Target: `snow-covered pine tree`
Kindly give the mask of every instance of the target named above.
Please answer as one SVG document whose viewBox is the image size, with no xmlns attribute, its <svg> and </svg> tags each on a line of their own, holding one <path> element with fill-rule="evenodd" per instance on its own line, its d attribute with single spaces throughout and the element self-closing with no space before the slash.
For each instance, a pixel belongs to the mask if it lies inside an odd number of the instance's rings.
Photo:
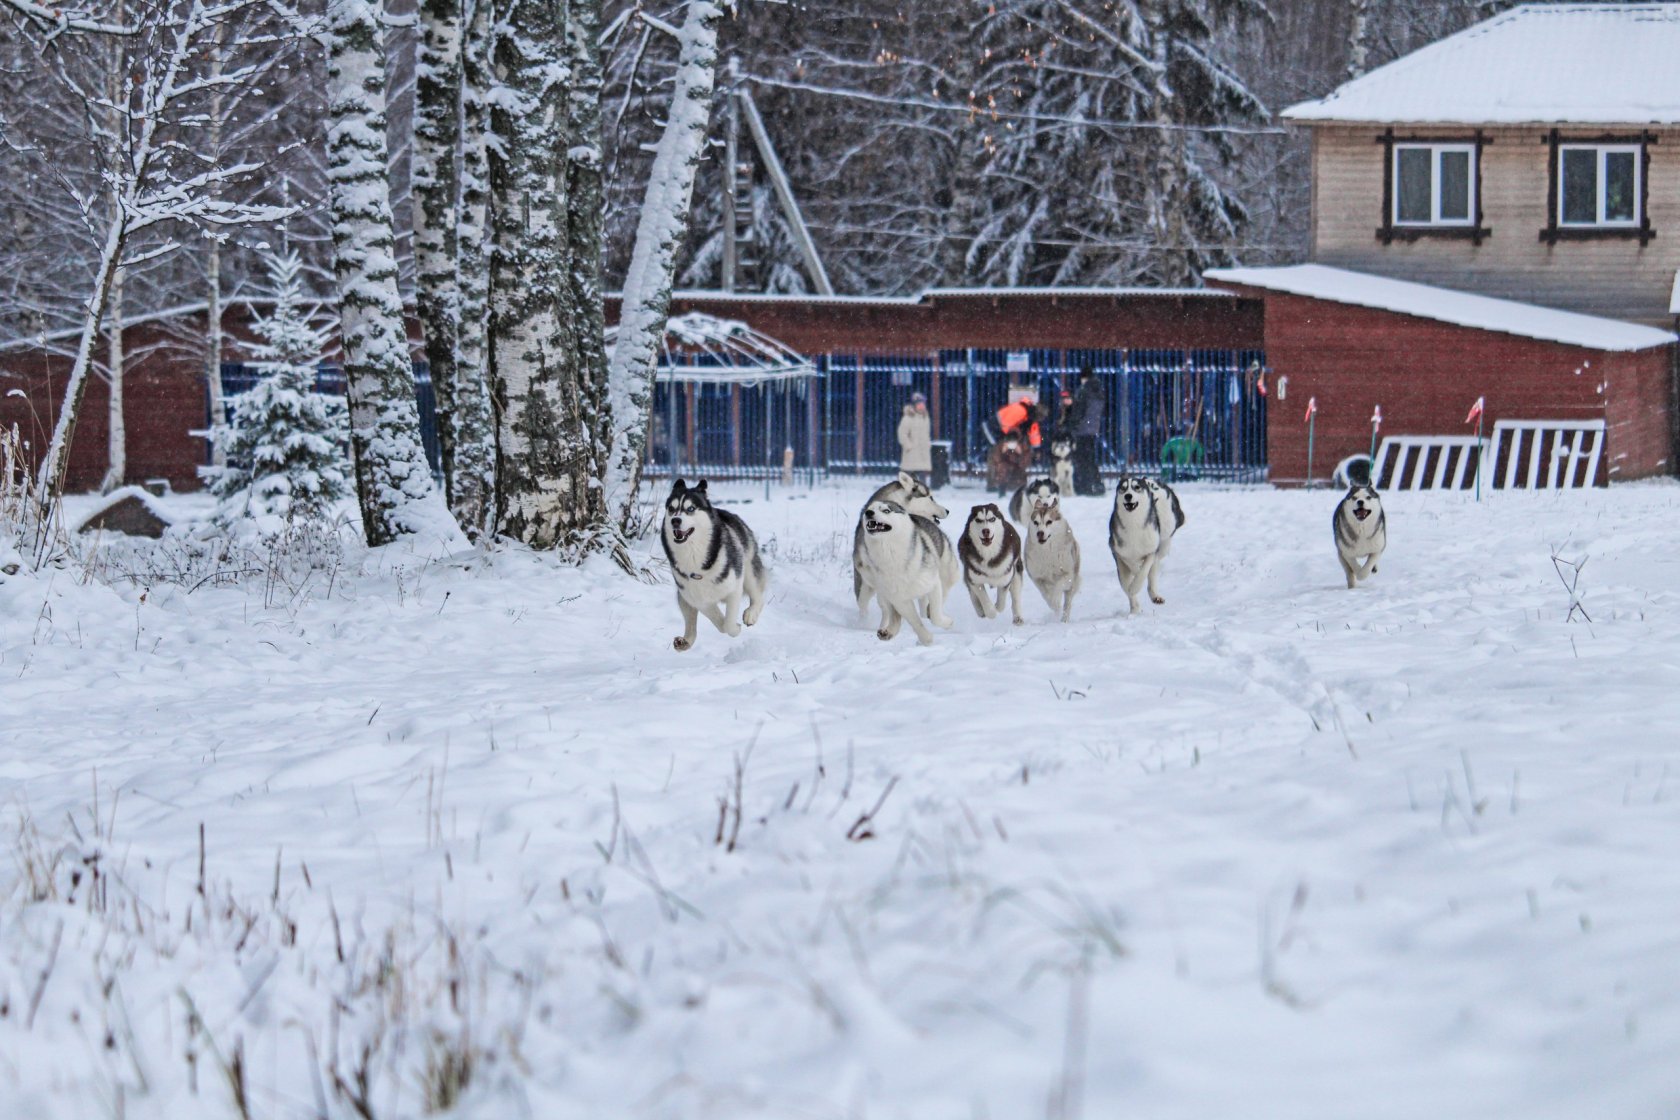
<svg viewBox="0 0 1680 1120">
<path fill-rule="evenodd" d="M 631 529 L 646 440 L 653 382 L 669 310 L 676 254 L 685 232 L 696 171 L 705 149 L 717 64 L 717 32 L 723 5 L 717 0 L 690 0 L 679 34 L 679 52 L 668 117 L 657 146 L 639 218 L 634 248 L 623 286 L 620 325 L 609 363 L 608 407 L 614 430 L 603 477 L 610 523 L 619 529 Z"/>
<path fill-rule="evenodd" d="M 1214 53 L 1215 28 L 1224 21 L 1265 16 L 1258 0 L 1131 0 L 1088 10 L 1054 0 L 1001 0 L 975 21 L 969 54 L 976 62 L 973 127 L 981 130 L 979 175 L 966 181 L 962 207 L 973 213 L 967 231 L 966 282 L 993 285 L 1103 283 L 1193 285 L 1203 269 L 1225 261 L 1246 213 L 1212 172 L 1232 151 L 1220 129 L 1265 121 L 1263 105 Z"/>
<path fill-rule="evenodd" d="M 494 47 L 495 72 L 500 85 L 490 110 L 495 141 L 491 164 L 492 228 L 490 370 L 497 425 L 496 532 L 540 549 L 573 544 L 602 525 L 596 444 L 588 422 L 589 394 L 583 383 L 574 306 L 568 184 L 571 71 L 566 40 L 567 6 L 547 0 L 515 0 Z"/>
<path fill-rule="evenodd" d="M 370 545 L 384 545 L 405 534 L 439 529 L 432 477 L 420 437 L 419 416 L 397 275 L 387 151 L 385 55 L 383 29 L 383 0 L 328 0 L 326 7 L 328 121 L 327 148 L 335 268 L 357 487 L 366 539 Z"/>
<path fill-rule="evenodd" d="M 235 412 L 230 426 L 212 431 L 228 465 L 202 470 L 219 503 L 217 517 L 224 522 L 246 519 L 291 523 L 322 518 L 331 504 L 349 495 L 348 408 L 341 398 L 314 392 L 316 368 L 328 342 L 329 331 L 311 324 L 303 302 L 300 257 L 290 252 L 265 254 L 274 301 L 272 312 L 255 323 L 253 329 L 262 342 L 252 347 L 253 365 L 264 376 L 256 385 L 233 402 Z"/>
</svg>

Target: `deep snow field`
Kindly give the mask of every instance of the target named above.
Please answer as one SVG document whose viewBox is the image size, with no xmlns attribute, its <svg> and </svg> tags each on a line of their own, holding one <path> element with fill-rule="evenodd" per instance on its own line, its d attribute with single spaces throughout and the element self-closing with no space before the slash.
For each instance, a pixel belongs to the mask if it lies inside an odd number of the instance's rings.
<svg viewBox="0 0 1680 1120">
<path fill-rule="evenodd" d="M 1026 626 L 976 619 L 960 586 L 947 601 L 958 626 L 922 649 L 908 630 L 882 644 L 850 603 L 849 538 L 866 483 L 716 487 L 764 542 L 773 586 L 762 623 L 732 641 L 703 621 L 695 650 L 672 651 L 680 623 L 669 581 L 638 583 L 601 558 L 580 570 L 513 549 L 445 556 L 357 549 L 304 584 L 262 577 L 109 589 L 66 569 L 0 580 L 0 1072 L 0 1118 L 400 1117 L 991 1118 L 1673 1117 L 1680 1113 L 1680 486 L 1650 483 L 1582 494 L 1386 495 L 1391 545 L 1378 576 L 1347 592 L 1330 543 L 1331 493 L 1182 486 L 1187 521 L 1163 575 L 1166 602 L 1127 619 L 1105 545 L 1106 501 L 1067 503 L 1085 557 L 1085 586 L 1067 626 L 1026 586 Z M 1582 618 L 1554 569 L 1553 554 L 1579 562 Z M 953 537 L 980 490 L 944 490 Z"/>
</svg>

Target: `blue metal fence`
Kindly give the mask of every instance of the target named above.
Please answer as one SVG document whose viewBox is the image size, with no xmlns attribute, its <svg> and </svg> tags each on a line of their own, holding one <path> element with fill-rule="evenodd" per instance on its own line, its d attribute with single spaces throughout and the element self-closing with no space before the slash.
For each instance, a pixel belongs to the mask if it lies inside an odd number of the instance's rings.
<svg viewBox="0 0 1680 1120">
<path fill-rule="evenodd" d="M 935 439 L 949 441 L 954 472 L 981 473 L 989 447 L 981 424 L 1006 402 L 1011 384 L 1032 384 L 1050 408 L 1045 441 L 1055 438 L 1063 392 L 1073 393 L 1080 369 L 1089 364 L 1107 391 L 1099 460 L 1109 474 L 1127 469 L 1235 481 L 1263 481 L 1266 476 L 1266 397 L 1262 388 L 1265 355 L 1258 350 L 1070 349 L 1003 350 L 980 348 L 917 354 L 828 354 L 815 357 L 819 378 L 750 385 L 660 382 L 654 390 L 646 467 L 652 475 L 695 470 L 722 477 L 774 477 L 781 473 L 785 449 L 791 449 L 797 471 L 875 473 L 894 470 L 900 458 L 895 432 L 904 404 L 918 390 L 928 397 Z M 413 369 L 424 445 L 435 474 L 439 469 L 435 404 L 428 364 L 417 360 Z M 255 385 L 260 373 L 249 365 L 223 363 L 223 393 L 230 399 Z M 342 395 L 346 391 L 341 367 L 324 365 L 317 370 L 317 391 Z M 1010 373 L 1010 355 L 1026 360 L 1027 370 Z"/>
</svg>

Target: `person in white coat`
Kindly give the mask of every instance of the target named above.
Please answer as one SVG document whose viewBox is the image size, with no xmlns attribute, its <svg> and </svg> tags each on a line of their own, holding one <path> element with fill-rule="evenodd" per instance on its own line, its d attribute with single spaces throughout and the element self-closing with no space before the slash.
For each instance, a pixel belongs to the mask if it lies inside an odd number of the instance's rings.
<svg viewBox="0 0 1680 1120">
<path fill-rule="evenodd" d="M 901 449 L 900 469 L 911 474 L 924 483 L 930 482 L 932 468 L 931 451 L 931 424 L 925 395 L 916 391 L 904 408 L 897 429 L 897 439 Z"/>
</svg>

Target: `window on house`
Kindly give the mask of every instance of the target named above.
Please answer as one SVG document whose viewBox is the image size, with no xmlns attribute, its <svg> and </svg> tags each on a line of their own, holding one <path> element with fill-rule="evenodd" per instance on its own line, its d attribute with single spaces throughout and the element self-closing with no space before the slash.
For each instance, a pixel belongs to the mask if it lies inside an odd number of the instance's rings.
<svg viewBox="0 0 1680 1120">
<path fill-rule="evenodd" d="M 1634 227 L 1640 224 L 1642 153 L 1639 144 L 1617 145 L 1559 145 L 1558 224 L 1563 227 Z"/>
<path fill-rule="evenodd" d="M 1475 177 L 1475 146 L 1471 144 L 1395 144 L 1393 170 L 1394 225 L 1399 226 L 1470 226 L 1474 223 Z"/>
</svg>

